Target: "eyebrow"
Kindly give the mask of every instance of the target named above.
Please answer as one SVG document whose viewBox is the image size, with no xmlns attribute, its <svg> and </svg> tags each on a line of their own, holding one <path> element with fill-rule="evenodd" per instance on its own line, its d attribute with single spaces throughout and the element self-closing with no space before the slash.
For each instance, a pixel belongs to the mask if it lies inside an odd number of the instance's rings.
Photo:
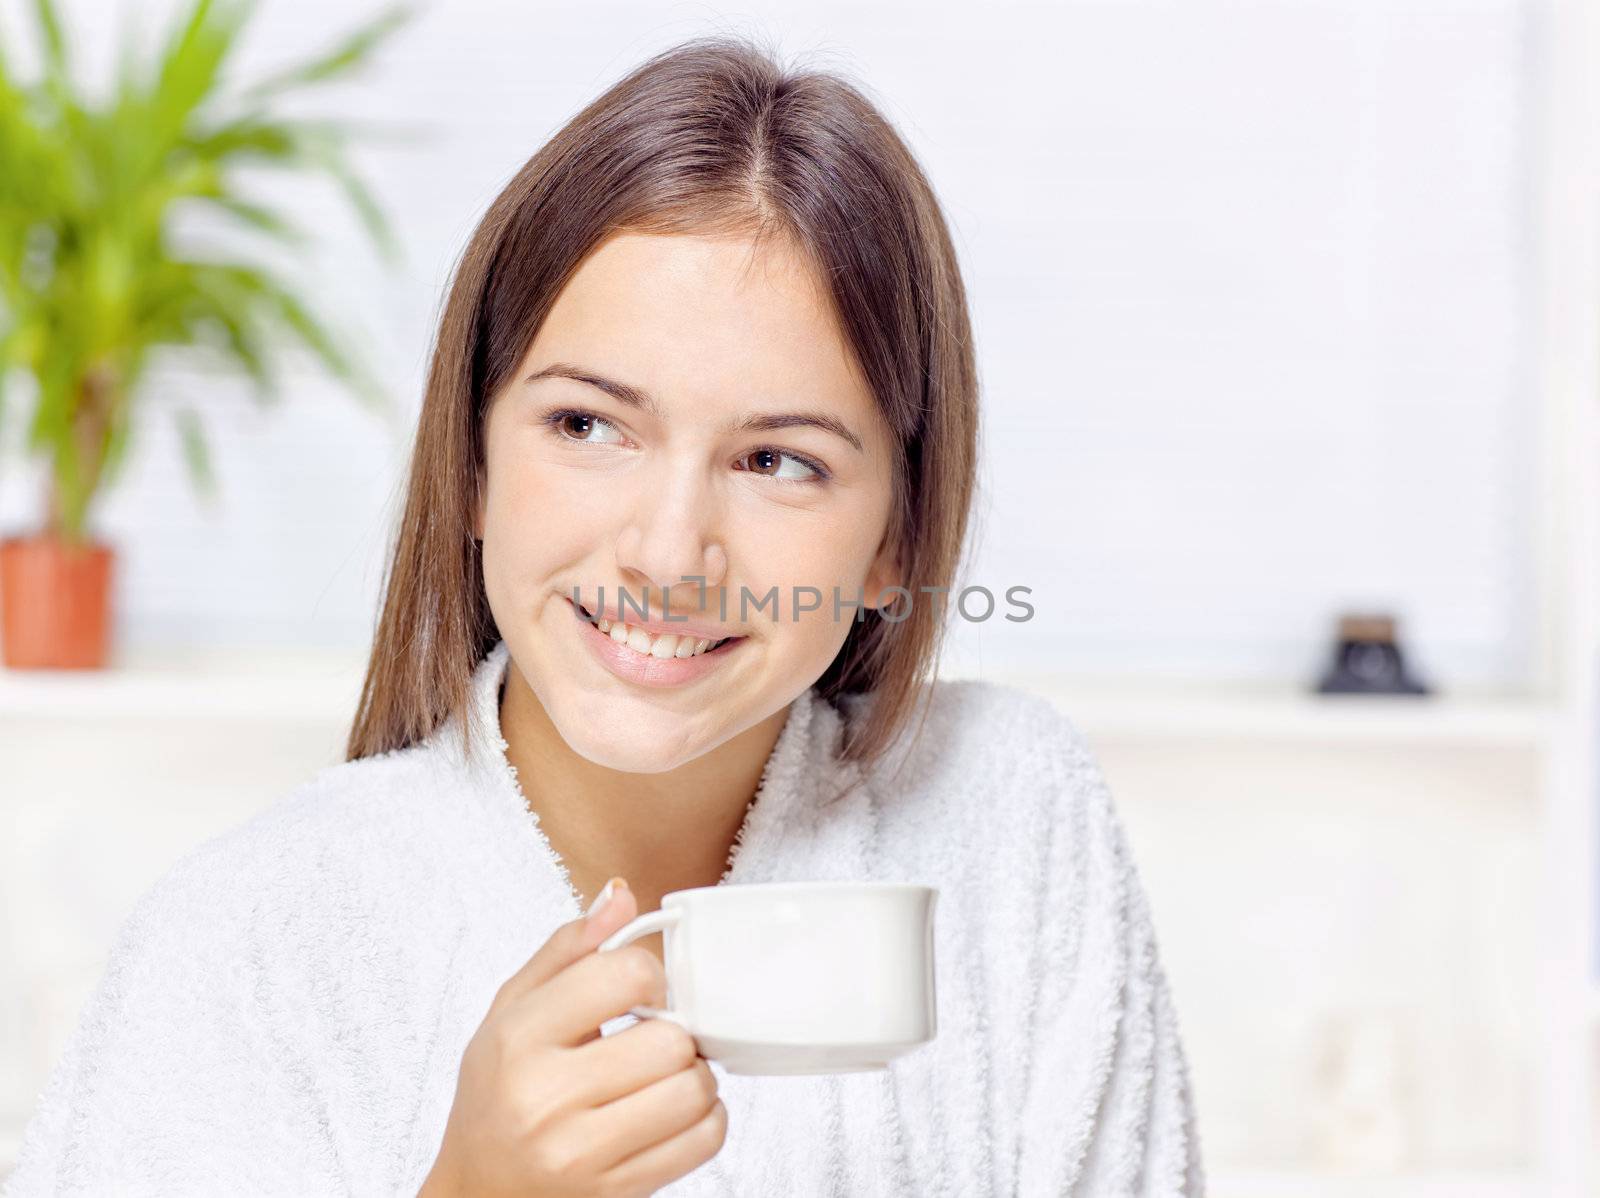
<svg viewBox="0 0 1600 1198">
<path fill-rule="evenodd" d="M 566 378 L 596 387 L 625 405 L 644 411 L 661 420 L 665 421 L 665 412 L 656 399 L 642 389 L 566 363 L 554 363 L 529 375 L 523 383 L 530 384 L 546 378 Z M 812 426 L 838 436 L 859 452 L 865 452 L 861 438 L 842 422 L 824 413 L 799 411 L 774 413 L 750 414 L 735 420 L 727 426 L 726 432 L 774 431 L 792 427 Z"/>
</svg>

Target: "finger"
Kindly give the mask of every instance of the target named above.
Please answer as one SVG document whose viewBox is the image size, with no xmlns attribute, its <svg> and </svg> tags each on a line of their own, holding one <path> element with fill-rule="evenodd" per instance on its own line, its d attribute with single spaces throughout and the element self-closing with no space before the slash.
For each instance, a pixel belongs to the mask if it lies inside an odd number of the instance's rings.
<svg viewBox="0 0 1600 1198">
<path fill-rule="evenodd" d="M 693 1037 L 686 1029 L 668 1019 L 648 1018 L 610 1036 L 596 1038 L 571 1049 L 578 1056 L 567 1073 L 575 1079 L 571 1084 L 572 1106 L 578 1109 L 601 1106 L 658 1080 L 703 1062 Z"/>
<path fill-rule="evenodd" d="M 706 1061 L 696 1058 L 693 1064 L 605 1104 L 572 1113 L 568 1117 L 575 1132 L 586 1142 L 605 1145 L 610 1156 L 590 1162 L 595 1168 L 609 1168 L 646 1149 L 670 1139 L 699 1122 L 719 1101 L 717 1082 Z"/>
<path fill-rule="evenodd" d="M 643 946 L 635 944 L 604 952 L 592 952 L 569 965 L 533 991 L 515 999 L 519 1032 L 539 1043 L 575 1047 L 586 1042 L 600 1025 L 625 1013 L 637 1005 L 662 1006 L 666 1000 L 666 978 L 663 963 Z"/>
<path fill-rule="evenodd" d="M 726 1107 L 720 1097 L 704 1115 L 674 1136 L 644 1149 L 614 1166 L 603 1175 L 602 1182 L 618 1192 L 648 1192 L 688 1173 L 716 1155 L 725 1141 L 728 1119 Z"/>
<path fill-rule="evenodd" d="M 526 962 L 501 985 L 495 1002 L 527 994 L 578 960 L 591 953 L 611 934 L 637 915 L 637 900 L 623 878 L 611 879 L 613 890 L 610 900 L 590 917 L 586 916 L 559 926 Z"/>
</svg>

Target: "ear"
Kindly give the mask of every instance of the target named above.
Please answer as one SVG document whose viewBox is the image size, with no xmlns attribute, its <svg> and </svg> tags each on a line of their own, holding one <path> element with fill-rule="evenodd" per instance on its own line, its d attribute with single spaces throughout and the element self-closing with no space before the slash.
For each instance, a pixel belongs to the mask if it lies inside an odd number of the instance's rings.
<svg viewBox="0 0 1600 1198">
<path fill-rule="evenodd" d="M 901 601 L 900 593 L 883 596 L 882 591 L 891 586 L 904 586 L 905 573 L 901 567 L 897 550 L 886 538 L 869 570 L 864 585 L 864 597 L 867 608 L 876 609 Z"/>
</svg>

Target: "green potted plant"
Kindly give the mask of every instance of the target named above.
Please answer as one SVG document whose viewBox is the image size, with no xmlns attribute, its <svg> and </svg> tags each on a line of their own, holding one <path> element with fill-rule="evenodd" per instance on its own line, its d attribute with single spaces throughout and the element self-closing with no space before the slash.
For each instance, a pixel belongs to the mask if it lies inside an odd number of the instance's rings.
<svg viewBox="0 0 1600 1198">
<path fill-rule="evenodd" d="M 8 416 L 6 383 L 31 378 L 36 399 L 26 433 L 26 452 L 49 460 L 40 528 L 0 540 L 0 632 L 7 667 L 102 668 L 108 656 L 114 550 L 88 528 L 93 501 L 119 472 L 139 408 L 140 381 L 152 350 L 162 346 L 215 355 L 254 381 L 253 397 L 266 404 L 279 398 L 273 366 L 279 346 L 297 342 L 363 401 L 381 409 L 388 403 L 374 379 L 283 278 L 246 252 L 195 257 L 177 247 L 170 228 L 181 206 L 203 205 L 273 246 L 303 251 L 307 234 L 281 213 L 241 193 L 234 167 L 257 166 L 322 172 L 340 188 L 387 262 L 398 260 L 397 243 L 384 215 L 347 160 L 348 125 L 274 114 L 281 96 L 349 73 L 412 14 L 405 8 L 388 9 L 320 55 L 225 97 L 223 67 L 254 7 L 254 0 L 197 0 L 173 25 L 152 63 L 138 64 L 125 28 L 114 87 L 100 102 L 84 98 L 73 85 L 66 39 L 54 0 L 34 0 L 34 20 L 42 50 L 39 78 L 26 86 L 17 79 L 0 40 L 0 423 Z M 200 423 L 192 407 L 175 408 L 190 478 L 207 499 L 214 488 Z"/>
</svg>

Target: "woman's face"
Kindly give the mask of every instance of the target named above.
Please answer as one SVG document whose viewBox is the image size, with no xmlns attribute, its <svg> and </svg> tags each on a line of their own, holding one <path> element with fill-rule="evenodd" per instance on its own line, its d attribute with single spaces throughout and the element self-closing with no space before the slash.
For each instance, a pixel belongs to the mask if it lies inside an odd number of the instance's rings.
<svg viewBox="0 0 1600 1198">
<path fill-rule="evenodd" d="M 822 675 L 851 629 L 858 597 L 870 606 L 898 579 L 885 544 L 892 499 L 892 443 L 813 272 L 787 245 L 703 236 L 621 234 L 592 252 L 560 294 L 510 383 L 493 398 L 486 420 L 486 470 L 477 517 L 488 602 L 515 664 L 571 749 L 597 764 L 636 773 L 665 771 L 692 760 L 780 710 Z M 627 640 L 586 621 L 570 601 L 575 591 L 591 614 L 628 622 Z M 735 638 L 709 652 L 686 657 L 704 639 Z M 646 631 L 668 630 L 672 643 L 650 638 Z"/>
</svg>

